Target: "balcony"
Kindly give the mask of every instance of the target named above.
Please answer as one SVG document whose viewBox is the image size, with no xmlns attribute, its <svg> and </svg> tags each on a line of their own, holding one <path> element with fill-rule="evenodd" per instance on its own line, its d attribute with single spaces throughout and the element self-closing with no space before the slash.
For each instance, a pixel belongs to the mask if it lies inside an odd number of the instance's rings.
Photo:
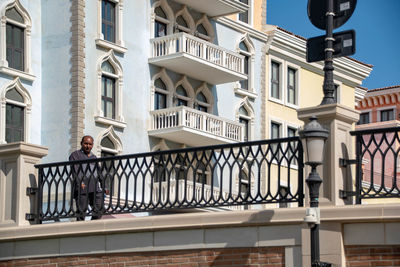
<svg viewBox="0 0 400 267">
<path fill-rule="evenodd" d="M 213 84 L 221 84 L 230 82 L 234 82 L 247 79 L 247 77 L 244 73 L 244 57 L 241 55 L 218 46 L 194 36 L 181 32 L 172 35 L 151 39 L 151 56 L 148 63 L 172 70 L 178 73 L 184 74 L 193 78 Z"/>
<path fill-rule="evenodd" d="M 202 1 L 196 0 L 175 0 L 175 2 L 185 5 L 202 13 L 204 13 L 211 17 L 215 17 L 224 16 L 232 14 L 244 12 L 248 10 L 249 6 L 243 3 L 238 0 L 200 0 Z"/>
<path fill-rule="evenodd" d="M 148 133 L 152 136 L 169 140 L 179 143 L 183 143 L 192 146 L 200 146 L 239 142 L 243 141 L 243 128 L 242 124 L 190 108 L 184 106 L 180 106 L 166 109 L 151 111 L 151 128 Z"/>
</svg>

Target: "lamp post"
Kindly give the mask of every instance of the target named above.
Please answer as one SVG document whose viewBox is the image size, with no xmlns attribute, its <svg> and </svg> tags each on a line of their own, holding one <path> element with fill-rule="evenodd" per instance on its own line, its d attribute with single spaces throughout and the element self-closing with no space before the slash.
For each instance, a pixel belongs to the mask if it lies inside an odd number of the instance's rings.
<svg viewBox="0 0 400 267">
<path fill-rule="evenodd" d="M 320 222 L 319 199 L 319 190 L 322 180 L 317 171 L 316 168 L 323 163 L 323 155 L 325 143 L 329 135 L 329 131 L 323 128 L 318 122 L 316 117 L 312 116 L 309 123 L 305 125 L 304 129 L 299 132 L 305 153 L 305 163 L 311 167 L 311 172 L 306 180 L 307 186 L 309 187 L 310 203 L 310 208 L 307 209 L 306 216 L 303 220 L 308 223 L 310 228 L 311 250 L 311 267 L 327 266 L 331 266 L 320 262 L 319 239 L 319 226 Z"/>
</svg>

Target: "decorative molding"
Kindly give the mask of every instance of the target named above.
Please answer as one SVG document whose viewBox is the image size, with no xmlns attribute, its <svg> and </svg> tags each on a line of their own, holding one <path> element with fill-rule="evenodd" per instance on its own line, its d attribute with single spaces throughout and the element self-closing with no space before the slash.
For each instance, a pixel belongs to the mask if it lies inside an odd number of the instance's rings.
<svg viewBox="0 0 400 267">
<path fill-rule="evenodd" d="M 85 98 L 85 26 L 85 0 L 71 0 L 71 9 L 70 7 L 71 15 L 71 28 L 70 26 L 71 34 L 70 40 L 71 44 L 70 54 L 71 58 L 70 60 L 71 64 L 70 71 L 71 75 L 70 80 L 71 86 L 70 91 L 71 95 L 70 100 L 70 153 L 80 147 L 80 140 L 84 133 L 85 123 L 84 125 L 85 114 L 84 112 L 85 106 L 84 102 Z"/>
</svg>

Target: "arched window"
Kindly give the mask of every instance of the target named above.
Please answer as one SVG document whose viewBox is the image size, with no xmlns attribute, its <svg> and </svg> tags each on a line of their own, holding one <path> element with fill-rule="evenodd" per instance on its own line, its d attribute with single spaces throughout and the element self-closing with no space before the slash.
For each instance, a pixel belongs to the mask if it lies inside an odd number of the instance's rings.
<svg viewBox="0 0 400 267">
<path fill-rule="evenodd" d="M 104 61 L 106 62 L 103 62 L 101 67 L 102 71 L 102 84 L 101 103 L 102 111 L 105 117 L 113 119 L 115 119 L 115 104 L 116 102 L 115 97 L 116 99 L 115 92 L 115 85 L 117 77 L 116 77 L 114 68 L 112 66 L 108 61 Z"/>
<path fill-rule="evenodd" d="M 207 100 L 205 96 L 202 92 L 198 92 L 196 96 L 196 109 L 204 112 L 208 112 L 208 107 L 210 106 L 207 102 Z"/>
<path fill-rule="evenodd" d="M 174 86 L 172 82 L 165 69 L 164 68 L 152 77 L 151 94 L 151 98 L 153 110 L 164 109 L 173 106 L 173 97 Z"/>
<path fill-rule="evenodd" d="M 6 142 L 9 143 L 13 142 L 24 141 L 24 107 L 23 103 L 24 103 L 22 95 L 14 88 L 6 93 L 7 104 L 6 105 Z"/>
<path fill-rule="evenodd" d="M 243 141 L 249 141 L 253 139 L 253 135 L 254 129 L 253 131 L 254 117 L 254 112 L 248 97 L 245 97 L 244 99 L 239 105 L 236 111 L 236 117 L 239 122 L 242 123 L 243 127 Z"/>
<path fill-rule="evenodd" d="M 154 83 L 155 89 L 154 106 L 154 110 L 163 109 L 167 108 L 167 99 L 168 91 L 166 85 L 162 80 L 161 78 L 157 78 Z"/>
<path fill-rule="evenodd" d="M 241 54 L 244 56 L 244 73 L 247 77 L 247 79 L 245 80 L 240 81 L 241 88 L 247 90 L 249 89 L 249 66 L 251 54 L 250 55 L 249 50 L 246 44 L 243 41 L 239 43 L 240 53 Z"/>
<path fill-rule="evenodd" d="M 165 36 L 169 34 L 172 34 L 173 30 L 173 24 L 174 16 L 173 12 L 168 3 L 166 0 L 160 0 L 156 2 L 155 2 L 152 8 L 153 13 L 152 16 L 152 26 L 153 24 L 154 24 L 152 37 L 156 38 Z"/>
<path fill-rule="evenodd" d="M 244 132 L 243 141 L 248 141 L 249 139 L 249 124 L 250 120 L 249 115 L 246 109 L 242 106 L 239 110 L 239 122 L 243 124 L 244 128 L 243 134 Z"/>
<path fill-rule="evenodd" d="M 98 79 L 98 106 L 97 115 L 95 118 L 96 122 L 121 128 L 127 127 L 122 114 L 122 91 L 123 83 L 122 68 L 111 49 L 103 58 L 99 59 Z"/>
<path fill-rule="evenodd" d="M 30 119 L 31 105 L 31 98 L 27 90 L 21 85 L 19 78 L 16 78 L 12 83 L 7 86 L 2 90 L 1 103 L 1 118 L 0 143 L 7 143 L 23 141 L 25 142 L 29 142 Z"/>
<path fill-rule="evenodd" d="M 159 7 L 156 7 L 154 12 L 155 12 L 156 17 L 155 24 L 155 37 L 162 37 L 167 35 L 167 29 L 168 19 L 162 7 L 158 6 Z"/>
<path fill-rule="evenodd" d="M 175 27 L 174 32 L 180 32 L 193 33 L 194 31 L 194 22 L 192 17 L 186 7 L 187 6 L 183 6 L 183 8 L 176 13 L 175 18 Z"/>
<path fill-rule="evenodd" d="M 214 30 L 206 14 L 203 14 L 202 18 L 199 19 L 196 23 L 194 35 L 202 39 L 207 41 L 212 42 L 214 38 Z"/>
<path fill-rule="evenodd" d="M 240 89 L 245 90 L 246 93 L 254 93 L 254 87 L 253 89 L 254 79 L 254 65 L 255 51 L 254 46 L 249 35 L 247 33 L 240 41 L 238 44 L 237 48 L 237 52 L 241 54 L 244 58 L 243 70 L 244 74 L 248 77 L 246 78 L 248 79 L 240 81 L 239 84 Z"/>
<path fill-rule="evenodd" d="M 188 106 L 188 102 L 190 99 L 186 90 L 182 85 L 180 85 L 176 88 L 175 105 L 178 106 Z"/>
<path fill-rule="evenodd" d="M 194 91 L 186 76 L 182 76 L 182 78 L 175 84 L 175 88 L 173 105 L 176 106 L 187 106 L 193 108 L 195 97 Z"/>
<path fill-rule="evenodd" d="M 1 71 L 12 75 L 24 78 L 33 82 L 34 76 L 31 75 L 31 55 L 30 51 L 31 33 L 31 19 L 28 13 L 22 6 L 18 0 L 14 0 L 11 4 L 7 5 L 5 9 L 1 11 L 0 16 L 6 19 L 1 19 L 0 32 L 0 39 L 1 41 L 0 46 L 2 50 L 0 54 L 0 67 L 3 67 Z"/>
</svg>

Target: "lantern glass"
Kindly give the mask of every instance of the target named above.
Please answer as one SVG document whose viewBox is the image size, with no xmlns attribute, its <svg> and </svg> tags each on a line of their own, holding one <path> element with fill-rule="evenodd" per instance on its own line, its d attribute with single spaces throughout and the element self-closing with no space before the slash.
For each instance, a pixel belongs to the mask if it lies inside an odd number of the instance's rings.
<svg viewBox="0 0 400 267">
<path fill-rule="evenodd" d="M 306 154 L 306 163 L 310 163 L 321 164 L 323 160 L 324 146 L 324 144 L 326 139 L 325 138 L 315 137 L 308 137 L 310 138 L 306 138 L 306 150 L 305 148 Z"/>
</svg>

